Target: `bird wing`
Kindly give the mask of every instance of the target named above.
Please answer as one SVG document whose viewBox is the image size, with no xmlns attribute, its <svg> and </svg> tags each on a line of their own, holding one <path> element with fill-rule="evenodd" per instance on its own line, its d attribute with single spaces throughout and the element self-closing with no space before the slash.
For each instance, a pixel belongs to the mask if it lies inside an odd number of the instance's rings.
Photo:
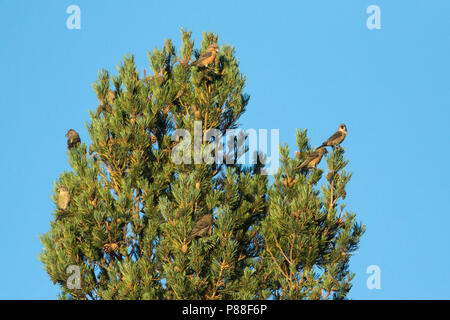
<svg viewBox="0 0 450 320">
<path fill-rule="evenodd" d="M 211 51 L 205 51 L 199 58 L 199 60 L 203 60 L 207 58 L 212 56 L 213 54 L 213 52 Z"/>
<path fill-rule="evenodd" d="M 341 131 L 338 131 L 336 132 L 327 140 L 322 144 L 322 146 L 331 144 L 335 141 L 339 141 L 342 138 L 343 134 Z"/>
<path fill-rule="evenodd" d="M 205 215 L 197 222 L 194 228 L 195 229 L 199 230 L 203 229 L 207 227 L 211 224 L 211 216 L 209 215 Z"/>
<path fill-rule="evenodd" d="M 315 167 L 319 164 L 324 154 L 319 151 L 317 151 L 317 153 L 315 157 L 311 160 L 309 164 Z"/>
<path fill-rule="evenodd" d="M 321 154 L 318 152 L 320 151 L 316 150 L 312 152 L 311 152 L 302 163 L 299 168 L 302 168 L 307 165 Z"/>
<path fill-rule="evenodd" d="M 194 62 L 193 65 L 196 65 L 201 62 L 207 59 L 208 58 L 210 58 L 213 54 L 213 52 L 209 51 L 205 51 L 204 53 L 200 55 L 201 56 L 197 59 L 198 60 Z"/>
<path fill-rule="evenodd" d="M 189 240 L 193 238 L 198 232 L 210 226 L 212 221 L 212 215 L 208 214 L 198 220 L 189 234 L 188 239 Z"/>
</svg>

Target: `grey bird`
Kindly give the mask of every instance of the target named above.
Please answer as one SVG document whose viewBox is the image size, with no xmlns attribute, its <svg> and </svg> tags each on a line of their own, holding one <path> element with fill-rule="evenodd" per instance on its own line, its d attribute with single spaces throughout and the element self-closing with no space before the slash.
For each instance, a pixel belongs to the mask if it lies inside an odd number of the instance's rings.
<svg viewBox="0 0 450 320">
<path fill-rule="evenodd" d="M 81 142 L 80 138 L 78 134 L 75 130 L 71 129 L 64 135 L 68 138 L 67 143 L 68 149 L 70 149 L 72 148 Z"/>
<path fill-rule="evenodd" d="M 58 195 L 57 204 L 58 208 L 62 210 L 63 211 L 67 210 L 70 200 L 70 195 L 67 188 L 64 186 L 62 185 L 58 187 Z"/>
<path fill-rule="evenodd" d="M 328 152 L 325 147 L 319 147 L 308 155 L 304 161 L 300 164 L 299 169 L 306 167 L 309 168 L 316 168 L 317 166 L 320 162 L 324 154 L 328 153 Z"/>
<path fill-rule="evenodd" d="M 197 221 L 189 235 L 188 234 L 187 242 L 189 242 L 196 237 L 201 237 L 207 234 L 211 229 L 212 228 L 213 216 L 212 214 L 207 214 L 203 216 Z"/>
<path fill-rule="evenodd" d="M 319 148 L 322 147 L 330 146 L 334 148 L 343 142 L 347 134 L 347 128 L 345 124 L 340 124 L 338 130 L 327 140 L 323 143 L 322 144 Z"/>
</svg>

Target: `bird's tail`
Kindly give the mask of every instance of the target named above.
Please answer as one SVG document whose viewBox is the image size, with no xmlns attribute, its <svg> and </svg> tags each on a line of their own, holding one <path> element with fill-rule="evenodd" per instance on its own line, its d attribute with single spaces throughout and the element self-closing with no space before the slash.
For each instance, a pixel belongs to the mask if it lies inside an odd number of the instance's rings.
<svg viewBox="0 0 450 320">
<path fill-rule="evenodd" d="M 300 170 L 308 166 L 309 162 L 305 160 L 308 160 L 306 159 L 297 167 L 298 169 L 299 170 Z"/>
</svg>

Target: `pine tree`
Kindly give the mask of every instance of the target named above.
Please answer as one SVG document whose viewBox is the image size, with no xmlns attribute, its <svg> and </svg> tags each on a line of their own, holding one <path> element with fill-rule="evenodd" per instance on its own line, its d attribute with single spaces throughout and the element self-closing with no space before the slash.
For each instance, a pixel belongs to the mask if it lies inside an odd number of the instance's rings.
<svg viewBox="0 0 450 320">
<path fill-rule="evenodd" d="M 344 170 L 348 162 L 343 158 L 344 150 L 338 146 L 326 159 L 328 170 L 325 184 L 318 186 L 323 174 L 323 170 L 302 168 L 299 171 L 300 166 L 309 153 L 313 151 L 309 143 L 306 130 L 298 130 L 296 138 L 298 150 L 294 159 L 289 158 L 289 149 L 286 145 L 280 148 L 281 166 L 268 193 L 270 199 L 267 217 L 262 223 L 261 232 L 265 244 L 259 268 L 266 273 L 265 277 L 270 284 L 271 295 L 276 299 L 325 299 L 329 298 L 344 299 L 351 287 L 351 281 L 355 275 L 348 271 L 349 258 L 356 249 L 365 227 L 355 221 L 355 214 L 344 210 L 345 206 L 341 201 L 346 198 L 345 188 L 352 175 Z"/>
<path fill-rule="evenodd" d="M 322 174 L 322 170 L 296 167 L 311 149 L 305 131 L 298 133 L 299 158 L 290 160 L 288 147 L 281 148 L 282 164 L 271 187 L 266 176 L 261 174 L 263 154 L 255 165 L 242 165 L 223 161 L 207 162 L 207 156 L 223 159 L 227 156 L 207 147 L 217 145 L 219 141 L 214 135 L 197 149 L 194 140 L 200 124 L 202 137 L 211 128 L 223 133 L 239 126 L 237 122 L 248 104 L 249 96 L 244 93 L 245 77 L 240 72 L 233 47 L 223 45 L 210 65 L 198 66 L 192 63 L 219 39 L 214 33 L 204 33 L 200 50 L 195 50 L 191 32 L 182 31 L 182 43 L 179 53 L 168 39 L 162 49 L 155 48 L 149 55 L 150 72 L 139 73 L 132 55 L 124 58 L 115 77 L 102 69 L 94 86 L 99 102 L 97 109 L 91 112 L 87 128 L 91 141 L 89 148 L 84 141 L 67 150 L 72 170 L 61 174 L 54 187 L 53 198 L 56 205 L 50 230 L 40 238 L 44 246 L 40 257 L 52 281 L 61 285 L 61 299 L 264 299 L 273 298 L 288 299 L 328 297 L 343 298 L 351 287 L 348 263 L 350 255 L 357 247 L 364 228 L 355 222 L 355 215 L 338 211 L 338 201 L 345 199 L 345 186 L 351 175 L 344 170 L 343 149 L 336 149 L 327 159 L 329 170 L 326 185 L 319 191 L 317 186 Z M 227 152 L 233 156 L 248 149 L 245 145 L 236 145 Z M 191 137 L 172 138 L 179 128 L 187 131 Z M 74 265 L 79 271 L 79 285 L 72 285 Z M 174 150 L 179 150 L 185 160 L 180 163 L 173 160 Z"/>
</svg>

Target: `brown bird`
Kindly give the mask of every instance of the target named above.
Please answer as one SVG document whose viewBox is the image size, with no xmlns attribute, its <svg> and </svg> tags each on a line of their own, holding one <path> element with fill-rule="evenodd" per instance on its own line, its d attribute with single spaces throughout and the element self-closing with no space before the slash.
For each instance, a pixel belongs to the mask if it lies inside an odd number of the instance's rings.
<svg viewBox="0 0 450 320">
<path fill-rule="evenodd" d="M 299 169 L 301 169 L 305 167 L 310 168 L 316 168 L 317 166 L 320 162 L 324 154 L 328 153 L 327 149 L 324 147 L 319 147 L 308 155 L 304 161 L 300 164 Z"/>
<path fill-rule="evenodd" d="M 196 237 L 201 237 L 207 234 L 211 229 L 212 228 L 213 216 L 212 214 L 207 214 L 203 216 L 197 221 L 189 235 L 188 234 L 187 242 L 189 242 Z"/>
<path fill-rule="evenodd" d="M 216 55 L 219 50 L 218 44 L 214 43 L 207 47 L 206 51 L 200 55 L 200 56 L 195 62 L 191 63 L 191 66 L 206 67 L 212 63 L 214 62 Z"/>
<path fill-rule="evenodd" d="M 62 210 L 63 211 L 67 210 L 70 200 L 70 195 L 67 188 L 64 186 L 62 185 L 58 187 L 58 195 L 57 204 L 58 208 Z"/>
<path fill-rule="evenodd" d="M 68 149 L 70 149 L 75 146 L 81 142 L 80 138 L 78 134 L 75 130 L 71 129 L 64 135 L 68 138 L 67 143 Z"/>
<path fill-rule="evenodd" d="M 319 148 L 329 146 L 333 147 L 333 149 L 337 146 L 342 143 L 346 136 L 347 132 L 347 128 L 345 124 L 340 124 L 338 130 L 327 140 L 323 143 L 322 144 Z"/>
<path fill-rule="evenodd" d="M 107 253 L 116 252 L 118 251 L 119 247 L 117 243 L 108 243 L 103 246 L 103 250 Z"/>
</svg>

